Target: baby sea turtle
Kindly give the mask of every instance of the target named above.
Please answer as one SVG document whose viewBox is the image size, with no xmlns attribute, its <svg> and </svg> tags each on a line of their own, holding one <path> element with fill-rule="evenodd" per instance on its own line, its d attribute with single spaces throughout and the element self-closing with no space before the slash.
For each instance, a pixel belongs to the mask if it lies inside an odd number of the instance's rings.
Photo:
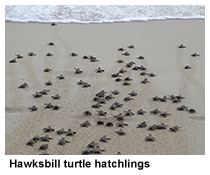
<svg viewBox="0 0 210 175">
<path fill-rule="evenodd" d="M 111 110 L 115 110 L 117 108 L 115 104 L 112 104 L 109 109 Z"/>
<path fill-rule="evenodd" d="M 192 57 L 201 56 L 199 54 L 195 53 L 191 55 Z"/>
<path fill-rule="evenodd" d="M 191 113 L 195 113 L 197 111 L 195 109 L 191 108 L 187 110 L 189 111 L 187 112 Z"/>
<path fill-rule="evenodd" d="M 59 135 L 67 133 L 66 132 L 63 128 L 57 131 L 58 136 Z"/>
<path fill-rule="evenodd" d="M 128 101 L 133 100 L 135 99 L 130 97 L 126 97 L 125 96 L 124 101 Z"/>
<path fill-rule="evenodd" d="M 125 116 L 131 116 L 135 114 L 130 110 L 132 109 L 127 110 L 129 111 L 124 111 L 125 113 L 124 117 Z"/>
<path fill-rule="evenodd" d="M 134 80 L 132 78 L 128 77 L 127 77 L 123 80 L 125 81 L 129 81 Z"/>
<path fill-rule="evenodd" d="M 77 56 L 77 54 L 73 52 L 69 55 L 71 55 L 73 57 Z"/>
<path fill-rule="evenodd" d="M 91 87 L 91 85 L 86 82 L 85 81 L 82 87 L 82 88 Z"/>
<path fill-rule="evenodd" d="M 43 129 L 45 133 L 47 132 L 51 132 L 55 130 L 52 128 L 50 127 L 52 126 L 47 126 L 49 127 Z"/>
<path fill-rule="evenodd" d="M 141 83 L 146 84 L 146 83 L 150 83 L 151 82 L 146 79 L 148 78 L 146 78 L 142 81 L 141 82 Z"/>
<path fill-rule="evenodd" d="M 17 59 L 19 59 L 23 58 L 23 56 L 19 54 L 15 54 Z"/>
<path fill-rule="evenodd" d="M 75 70 L 75 74 L 80 74 L 84 72 L 78 68 L 74 68 Z"/>
<path fill-rule="evenodd" d="M 123 54 L 121 55 L 128 56 L 131 54 L 127 52 L 127 51 L 123 53 L 121 53 Z"/>
<path fill-rule="evenodd" d="M 129 125 L 125 123 L 121 120 L 120 122 L 116 124 L 117 127 L 121 127 L 124 128 L 122 127 L 127 126 Z"/>
<path fill-rule="evenodd" d="M 45 89 L 39 92 L 40 93 L 43 95 L 47 95 L 50 90 L 47 90 Z"/>
<path fill-rule="evenodd" d="M 41 141 L 49 142 L 50 139 L 53 139 L 47 135 L 45 136 L 40 138 L 40 142 Z"/>
<path fill-rule="evenodd" d="M 98 62 L 100 60 L 97 60 L 97 58 L 93 56 L 89 56 L 90 62 Z"/>
<path fill-rule="evenodd" d="M 83 151 L 80 153 L 83 155 L 91 154 L 93 150 L 90 148 L 88 148 Z"/>
<path fill-rule="evenodd" d="M 134 48 L 134 46 L 132 45 L 130 45 L 126 47 L 130 48 Z"/>
<path fill-rule="evenodd" d="M 120 78 L 116 78 L 115 81 L 118 82 L 122 81 L 124 80 Z"/>
<path fill-rule="evenodd" d="M 123 73 L 128 72 L 122 68 L 119 70 L 119 73 Z"/>
<path fill-rule="evenodd" d="M 53 54 L 49 52 L 45 55 L 50 57 L 53 56 Z"/>
<path fill-rule="evenodd" d="M 51 96 L 51 97 L 53 100 L 58 99 L 60 99 L 60 95 L 58 94 L 54 95 L 56 96 Z"/>
<path fill-rule="evenodd" d="M 191 69 L 193 68 L 188 65 L 183 68 L 185 69 Z"/>
<path fill-rule="evenodd" d="M 108 127 L 113 126 L 113 123 L 112 122 L 108 122 L 104 125 Z"/>
<path fill-rule="evenodd" d="M 175 126 L 170 128 L 170 132 L 171 131 L 176 133 L 177 132 L 179 128 L 180 128 L 182 127 L 178 127 L 177 125 Z"/>
<path fill-rule="evenodd" d="M 163 117 L 167 117 L 168 115 L 172 115 L 166 112 L 158 114 Z"/>
<path fill-rule="evenodd" d="M 157 101 L 161 98 L 157 96 L 156 96 L 154 98 L 153 96 L 153 101 Z"/>
<path fill-rule="evenodd" d="M 124 51 L 126 49 L 120 48 L 119 47 L 118 51 Z"/>
<path fill-rule="evenodd" d="M 49 68 L 45 68 L 44 71 L 45 72 L 49 72 L 53 70 Z"/>
<path fill-rule="evenodd" d="M 10 63 L 16 63 L 17 62 L 16 59 L 13 59 L 8 62 Z"/>
<path fill-rule="evenodd" d="M 34 96 L 34 98 L 42 97 L 42 93 L 37 92 L 31 96 Z"/>
<path fill-rule="evenodd" d="M 168 125 L 163 124 L 165 123 L 160 123 L 162 124 L 156 126 L 156 129 L 167 129 Z"/>
<path fill-rule="evenodd" d="M 139 68 L 141 70 L 146 70 L 146 67 L 145 67 L 141 65 Z"/>
<path fill-rule="evenodd" d="M 106 151 L 102 149 L 101 150 L 99 146 L 95 146 L 97 147 L 93 149 L 95 150 L 92 151 L 93 154 L 101 154 L 102 151 Z"/>
<path fill-rule="evenodd" d="M 27 52 L 28 56 L 36 56 L 36 54 L 32 52 L 28 52 L 28 54 Z"/>
<path fill-rule="evenodd" d="M 34 105 L 31 107 L 27 109 L 30 109 L 32 111 L 37 111 L 38 108 Z"/>
<path fill-rule="evenodd" d="M 163 98 L 158 97 L 160 98 L 158 99 L 162 102 L 166 102 L 167 98 L 165 95 Z"/>
<path fill-rule="evenodd" d="M 148 74 L 144 71 L 139 74 L 143 76 L 146 75 Z"/>
<path fill-rule="evenodd" d="M 145 139 L 145 141 L 155 141 L 155 139 L 150 133 L 149 136 L 148 135 Z"/>
<path fill-rule="evenodd" d="M 128 68 L 131 68 L 133 64 L 134 64 L 136 63 L 132 61 L 126 64 L 127 69 Z"/>
<path fill-rule="evenodd" d="M 136 128 L 145 128 L 147 125 L 145 121 L 144 121 L 136 126 L 138 127 Z"/>
<path fill-rule="evenodd" d="M 121 77 L 121 75 L 119 75 L 119 71 L 118 73 L 115 73 L 110 76 L 115 78 L 116 77 Z"/>
<path fill-rule="evenodd" d="M 44 150 L 48 149 L 48 144 L 44 144 L 40 146 L 39 150 Z"/>
<path fill-rule="evenodd" d="M 85 56 L 84 54 L 83 59 L 89 59 L 89 58 L 86 54 Z"/>
<path fill-rule="evenodd" d="M 127 135 L 126 134 L 121 128 L 119 131 L 115 131 L 115 133 L 119 133 L 117 134 L 121 136 L 123 135 Z"/>
<path fill-rule="evenodd" d="M 187 47 L 182 44 L 177 47 L 179 48 L 185 48 Z"/>
<path fill-rule="evenodd" d="M 84 115 L 92 115 L 92 113 L 88 110 L 82 113 L 86 114 Z"/>
<path fill-rule="evenodd" d="M 52 24 L 51 22 L 51 26 L 56 26 L 57 24 L 53 22 Z"/>
<path fill-rule="evenodd" d="M 24 88 L 28 87 L 28 84 L 26 83 L 24 83 L 17 88 Z"/>
<path fill-rule="evenodd" d="M 112 94 L 109 95 L 105 96 L 105 100 L 111 100 L 112 98 L 116 98 L 112 96 Z"/>
<path fill-rule="evenodd" d="M 54 105 L 52 109 L 55 110 L 60 110 L 58 109 L 62 108 L 57 105 L 55 105 L 55 107 Z"/>
<path fill-rule="evenodd" d="M 99 144 L 97 143 L 93 141 L 92 141 L 86 146 L 89 148 L 94 148 Z"/>
<path fill-rule="evenodd" d="M 151 77 L 155 77 L 157 75 L 153 73 L 148 73 L 148 76 Z"/>
<path fill-rule="evenodd" d="M 99 105 L 100 104 L 106 104 L 106 99 L 100 98 L 98 100 Z"/>
<path fill-rule="evenodd" d="M 100 111 L 97 111 L 100 117 L 101 116 L 106 116 L 107 112 L 101 111 L 103 110 L 98 110 Z"/>
<path fill-rule="evenodd" d="M 157 109 L 154 110 L 149 112 L 155 114 L 156 116 L 159 112 L 160 113 L 162 112 Z"/>
<path fill-rule="evenodd" d="M 119 103 L 120 102 L 116 102 L 113 104 L 117 107 L 122 107 L 124 105 Z"/>
<path fill-rule="evenodd" d="M 53 108 L 53 105 L 50 103 L 45 103 L 46 107 L 45 105 L 45 109 L 48 108 Z"/>
<path fill-rule="evenodd" d="M 66 138 L 62 138 L 62 139 L 58 141 L 58 145 L 64 146 L 66 143 L 71 143 L 68 141 L 64 139 Z"/>
<path fill-rule="evenodd" d="M 117 152 L 116 156 L 117 155 L 121 155 L 121 152 Z"/>
<path fill-rule="evenodd" d="M 46 83 L 45 81 L 46 86 L 48 86 L 52 85 L 52 82 L 51 81 L 47 81 Z"/>
<path fill-rule="evenodd" d="M 65 78 L 62 73 L 60 76 L 56 77 L 57 78 L 61 80 L 61 79 L 65 79 Z"/>
<path fill-rule="evenodd" d="M 26 144 L 26 145 L 33 146 L 35 142 L 33 139 L 30 139 Z"/>
<path fill-rule="evenodd" d="M 174 98 L 172 101 L 172 103 L 177 103 L 181 102 L 181 100 L 177 98 Z"/>
<path fill-rule="evenodd" d="M 138 66 L 136 66 L 131 69 L 133 70 L 139 70 L 141 68 Z"/>
<path fill-rule="evenodd" d="M 123 86 L 128 86 L 132 83 L 126 82 L 128 81 L 124 81 L 123 84 Z"/>
<path fill-rule="evenodd" d="M 119 93 L 119 91 L 117 90 L 115 90 L 111 92 L 113 95 L 118 95 Z"/>
<path fill-rule="evenodd" d="M 97 121 L 97 125 L 104 125 L 104 122 L 102 121 Z"/>
<path fill-rule="evenodd" d="M 82 85 L 86 83 L 86 82 L 83 81 L 83 80 L 79 80 L 81 81 L 77 82 L 78 85 Z"/>
<path fill-rule="evenodd" d="M 124 115 L 123 117 L 122 113 L 120 113 L 117 115 L 113 117 L 117 118 L 118 121 L 123 120 L 124 120 Z"/>
<path fill-rule="evenodd" d="M 149 130 L 153 131 L 157 129 L 157 125 L 155 124 L 150 126 L 149 126 L 148 130 Z"/>
<path fill-rule="evenodd" d="M 43 137 L 39 137 L 37 134 L 34 138 L 33 136 L 33 141 L 34 139 L 35 143 Z"/>
<path fill-rule="evenodd" d="M 145 115 L 143 114 L 148 112 L 144 111 L 142 110 L 144 109 L 141 109 L 137 111 L 137 114 L 140 115 Z"/>
<path fill-rule="evenodd" d="M 104 70 L 99 67 L 97 67 L 99 68 L 95 70 L 97 74 L 98 73 L 101 73 L 105 71 L 106 70 Z"/>
<path fill-rule="evenodd" d="M 106 137 L 106 135 L 102 136 L 104 137 L 101 137 L 99 141 L 107 143 L 107 140 L 111 140 L 111 138 Z"/>
<path fill-rule="evenodd" d="M 72 135 L 76 134 L 76 132 L 71 130 L 72 129 L 68 129 L 68 131 L 66 131 L 66 136 L 74 136 Z"/>
<path fill-rule="evenodd" d="M 121 59 L 120 59 L 115 62 L 121 63 L 125 62 Z"/>
<path fill-rule="evenodd" d="M 53 42 L 49 42 L 47 45 L 53 46 L 55 44 Z"/>
<path fill-rule="evenodd" d="M 131 91 L 133 92 L 128 93 L 128 95 L 133 96 L 137 96 L 138 95 L 135 91 Z"/>
<path fill-rule="evenodd" d="M 187 106 L 183 105 L 179 107 L 177 107 L 177 110 L 184 111 L 182 110 L 187 110 L 188 109 Z"/>
<path fill-rule="evenodd" d="M 92 108 L 99 108 L 103 106 L 98 103 L 97 103 L 93 105 L 92 104 Z"/>
<path fill-rule="evenodd" d="M 145 58 L 143 56 L 139 56 L 139 57 L 136 58 L 139 59 L 141 60 Z"/>
<path fill-rule="evenodd" d="M 103 90 L 99 92 L 94 96 L 100 97 L 104 97 L 106 92 Z"/>
<path fill-rule="evenodd" d="M 80 127 L 87 127 L 91 125 L 89 121 L 85 121 L 84 123 L 80 124 Z"/>
</svg>

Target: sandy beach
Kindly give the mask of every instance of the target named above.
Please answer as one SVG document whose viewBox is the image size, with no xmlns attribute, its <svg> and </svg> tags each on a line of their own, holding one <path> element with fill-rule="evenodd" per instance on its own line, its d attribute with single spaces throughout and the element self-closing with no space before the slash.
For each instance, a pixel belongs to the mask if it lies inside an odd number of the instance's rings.
<svg viewBox="0 0 210 175">
<path fill-rule="evenodd" d="M 98 142 L 101 149 L 106 150 L 101 154 L 114 155 L 119 151 L 123 155 L 205 155 L 205 20 L 168 20 L 164 21 L 133 22 L 123 23 L 81 24 L 76 23 L 51 25 L 38 23 L 5 23 L 5 143 L 5 155 L 37 155 L 43 153 L 39 148 L 44 142 L 39 141 L 31 147 L 25 144 L 36 135 L 41 136 L 48 135 L 53 138 L 48 144 L 47 152 L 51 155 L 79 155 L 91 141 Z M 98 109 L 90 107 L 97 102 L 92 100 L 100 90 L 105 90 L 107 96 L 114 90 L 121 92 L 105 103 Z M 124 122 L 128 124 L 123 129 L 127 135 L 120 136 L 116 133 L 120 128 L 115 125 L 119 122 L 114 116 L 130 109 L 135 115 L 125 117 Z M 179 95 L 186 97 L 178 103 L 173 103 L 168 98 L 166 102 L 155 101 L 151 99 L 156 95 L 160 97 L 172 95 Z M 128 77 L 132 78 L 130 86 L 123 86 L 123 81 L 117 82 L 111 76 L 122 68 L 126 70 L 125 74 L 120 74 L 122 79 Z M 135 61 L 134 66 L 145 66 L 147 73 L 155 73 L 155 77 L 144 76 L 140 75 L 141 71 L 126 67 L 126 63 Z M 168 129 L 148 131 L 148 126 L 163 123 L 168 125 Z M 57 135 L 56 131 L 63 128 L 66 130 L 71 129 L 77 133 L 73 136 Z M 170 113 L 166 118 L 149 113 L 155 109 Z M 123 100 L 132 90 L 139 94 L 132 100 L 127 102 Z M 34 98 L 32 95 L 45 89 L 50 90 L 48 95 L 43 95 L 39 98 Z M 60 110 L 45 109 L 45 102 L 60 106 Z M 183 105 L 195 109 L 195 113 L 176 110 Z M 94 55 L 100 62 L 91 62 L 87 59 L 83 59 L 83 55 Z M 110 106 L 116 101 L 124 105 L 120 108 L 109 110 Z M 76 83 L 81 80 L 89 83 L 92 87 L 84 88 Z M 63 146 L 56 145 L 62 137 L 71 142 Z M 105 122 L 112 122 L 114 126 L 97 125 L 98 119 Z M 155 142 L 145 142 L 145 137 L 151 134 L 155 137 Z M 106 143 L 99 142 L 99 140 L 104 135 L 112 139 Z M 176 133 L 170 132 L 169 128 L 177 125 L 181 127 Z M 55 128 L 54 132 L 44 133 L 43 129 L 49 126 Z M 15 54 L 20 54 L 24 58 L 16 59 L 18 63 L 8 63 L 15 58 Z M 80 124 L 88 120 L 92 125 L 88 127 L 80 127 Z M 135 128 L 144 120 L 147 124 L 147 128 Z M 143 115 L 136 115 L 139 108 L 148 112 Z M 28 108 L 34 104 L 39 110 L 31 112 Z M 99 116 L 97 110 L 102 110 L 107 112 L 106 116 Z M 74 68 L 79 68 L 84 72 L 81 74 L 75 74 Z M 54 101 L 50 96 L 60 94 L 60 99 Z M 86 116 L 82 113 L 89 109 L 93 115 Z M 29 85 L 24 89 L 17 88 L 25 82 Z M 100 67 L 106 72 L 98 73 L 94 70 Z M 27 52 L 34 52 L 37 56 L 28 56 Z M 46 86 L 44 82 L 52 81 L 52 86 Z M 66 78 L 61 80 L 56 77 L 62 74 Z M 51 68 L 52 72 L 44 72 L 44 68 Z M 146 84 L 141 83 L 146 78 L 151 82 Z M 192 53 L 197 53 L 201 56 L 191 57 Z M 179 44 L 184 44 L 186 48 L 178 48 Z M 126 51 L 131 54 L 128 56 L 121 55 Z M 125 63 L 116 63 L 121 58 Z M 46 45 L 50 42 L 54 42 L 54 46 Z M 45 55 L 49 52 L 53 53 L 51 57 Z M 77 53 L 75 57 L 70 56 L 72 52 Z M 193 69 L 183 69 L 187 65 Z M 127 48 L 131 44 L 135 48 Z M 122 47 L 125 51 L 117 51 Z M 136 58 L 143 55 L 142 60 Z"/>
</svg>

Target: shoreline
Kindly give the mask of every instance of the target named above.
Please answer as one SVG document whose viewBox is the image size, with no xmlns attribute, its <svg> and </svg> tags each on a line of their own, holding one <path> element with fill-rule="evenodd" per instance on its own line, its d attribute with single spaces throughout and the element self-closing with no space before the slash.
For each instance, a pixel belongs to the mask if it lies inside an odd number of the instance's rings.
<svg viewBox="0 0 210 175">
<path fill-rule="evenodd" d="M 79 155 L 92 140 L 97 141 L 105 134 L 112 139 L 106 143 L 99 142 L 100 147 L 106 150 L 102 154 L 114 155 L 119 151 L 124 155 L 186 155 L 205 154 L 205 71 L 202 67 L 205 67 L 205 20 L 167 20 L 163 21 L 154 21 L 119 23 L 88 24 L 84 25 L 72 23 L 68 24 L 59 24 L 53 27 L 49 24 L 35 23 L 21 23 L 5 22 L 5 51 L 6 55 L 5 66 L 5 145 L 5 155 L 42 154 L 38 149 L 42 142 L 35 143 L 33 147 L 27 146 L 26 142 L 36 135 L 42 136 L 46 135 L 42 129 L 50 125 L 57 131 L 63 127 L 66 131 L 70 128 L 78 133 L 71 137 L 63 135 L 59 136 L 55 132 L 48 135 L 54 138 L 49 143 L 48 153 L 56 155 Z M 126 136 L 119 136 L 114 132 L 121 128 L 115 127 L 96 126 L 97 120 L 109 121 L 115 124 L 119 122 L 112 116 L 129 109 L 136 114 L 125 118 L 124 122 L 129 124 L 122 129 L 126 132 Z M 112 90 L 118 89 L 121 93 L 105 103 L 101 109 L 107 112 L 107 116 L 97 116 L 97 110 L 90 106 L 96 103 L 92 101 L 95 94 L 104 89 L 109 95 Z M 164 123 L 170 126 L 177 125 L 183 127 L 176 133 L 172 133 L 167 130 L 151 131 L 145 129 L 137 129 L 136 125 L 145 120 L 150 125 Z M 137 71 L 124 67 L 128 61 L 134 61 L 137 66 L 144 65 L 148 72 L 156 73 L 157 77 L 147 78 L 152 82 L 143 85 L 139 82 L 146 78 L 139 75 L 141 71 Z M 169 100 L 165 103 L 150 100 L 156 95 L 160 96 L 169 95 L 181 95 L 185 97 L 180 104 L 172 104 Z M 116 72 L 122 67 L 128 71 L 122 75 L 123 79 L 128 76 L 133 79 L 130 86 L 126 87 L 120 82 L 115 82 L 111 75 Z M 171 116 L 164 118 L 150 114 L 149 111 L 157 108 L 169 112 Z M 44 109 L 44 103 L 50 102 L 62 106 L 60 110 L 56 111 Z M 43 89 L 50 89 L 49 95 L 34 99 L 32 94 Z M 184 104 L 190 108 L 196 108 L 196 113 L 190 114 L 185 111 L 177 111 L 176 108 Z M 132 89 L 139 94 L 128 102 L 122 101 Z M 123 103 L 123 107 L 113 111 L 108 108 L 116 101 Z M 100 61 L 93 63 L 81 57 L 85 55 L 94 55 Z M 64 137 L 71 142 L 63 147 L 56 144 L 58 140 Z M 24 59 L 17 59 L 17 63 L 9 64 L 9 60 L 15 57 L 14 53 L 23 55 Z M 143 140 L 148 134 L 152 134 L 156 139 L 154 143 L 148 143 Z M 92 85 L 88 88 L 83 88 L 76 84 L 80 79 Z M 131 55 L 127 57 L 117 50 L 121 47 L 125 48 Z M 30 85 L 26 90 L 16 88 L 25 81 Z M 92 124 L 87 128 L 83 128 L 79 125 L 87 120 Z M 136 111 L 141 108 L 147 111 L 144 116 L 137 115 Z M 50 96 L 59 93 L 61 97 L 58 101 L 53 101 Z M 82 69 L 83 73 L 79 75 L 74 74 L 74 67 Z M 33 105 L 38 106 L 38 111 L 31 112 L 27 109 Z M 83 116 L 84 110 L 89 110 L 94 114 L 91 116 Z M 187 46 L 186 49 L 181 50 L 176 47 L 182 43 Z M 105 72 L 98 74 L 94 71 L 100 66 Z M 43 83 L 49 80 L 53 81 L 53 85 L 48 87 Z M 34 57 L 26 56 L 31 50 L 38 55 Z M 195 59 L 189 55 L 196 52 L 201 56 Z M 47 67 L 52 68 L 52 72 L 48 73 L 42 72 Z M 61 73 L 65 76 L 65 80 L 56 80 Z M 76 58 L 69 56 L 71 52 L 79 53 Z M 182 69 L 188 64 L 194 68 L 188 70 Z M 51 58 L 45 56 L 48 51 L 54 54 Z M 145 56 L 144 60 L 135 59 L 140 55 Z M 118 59 L 124 60 L 123 64 L 115 63 Z M 126 48 L 130 44 L 135 45 L 134 49 Z M 55 46 L 47 46 L 48 42 L 54 42 Z"/>
</svg>

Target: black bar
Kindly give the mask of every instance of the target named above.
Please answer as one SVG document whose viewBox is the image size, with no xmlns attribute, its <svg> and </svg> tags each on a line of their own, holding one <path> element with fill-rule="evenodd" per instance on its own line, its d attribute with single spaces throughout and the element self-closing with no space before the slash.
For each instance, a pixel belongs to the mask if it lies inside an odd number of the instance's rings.
<svg viewBox="0 0 210 175">
<path fill-rule="evenodd" d="M 10 159 L 10 170 L 150 170 L 150 159 Z"/>
</svg>

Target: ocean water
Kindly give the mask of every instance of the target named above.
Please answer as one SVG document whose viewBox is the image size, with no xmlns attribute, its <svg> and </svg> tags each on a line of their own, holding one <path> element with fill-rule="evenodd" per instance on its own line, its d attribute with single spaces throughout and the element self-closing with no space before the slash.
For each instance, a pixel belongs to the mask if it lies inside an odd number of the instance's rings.
<svg viewBox="0 0 210 175">
<path fill-rule="evenodd" d="M 179 19 L 205 19 L 205 5 L 5 5 L 5 21 L 16 22 L 38 22 L 47 23 L 54 22 L 69 23 L 73 22 L 78 23 L 93 23 L 116 22 L 143 21 L 154 20 Z"/>
</svg>

